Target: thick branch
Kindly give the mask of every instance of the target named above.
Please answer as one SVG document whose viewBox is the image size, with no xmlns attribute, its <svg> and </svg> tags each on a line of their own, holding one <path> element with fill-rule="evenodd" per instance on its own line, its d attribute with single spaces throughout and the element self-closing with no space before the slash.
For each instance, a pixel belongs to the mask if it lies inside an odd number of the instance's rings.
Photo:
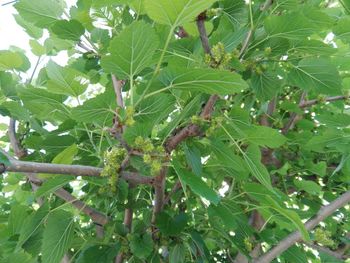
<svg viewBox="0 0 350 263">
<path fill-rule="evenodd" d="M 83 202 L 77 199 L 67 191 L 62 188 L 55 191 L 54 194 L 62 199 L 67 202 L 70 203 L 80 211 L 81 211 L 87 215 L 91 218 L 93 222 L 101 226 L 105 225 L 109 221 L 108 217 L 96 210 L 87 205 Z M 8 134 L 10 138 L 10 142 L 16 156 L 19 158 L 23 157 L 27 155 L 27 151 L 22 147 L 16 136 L 15 121 L 16 120 L 10 119 L 10 125 L 9 129 Z M 36 191 L 43 182 L 33 173 L 25 173 L 25 175 L 31 183 L 33 191 Z M 8 156 L 11 163 L 17 162 L 21 162 L 6 154 Z M 43 201 L 40 197 L 37 204 L 42 205 Z"/>
<path fill-rule="evenodd" d="M 46 163 L 40 163 L 23 161 L 19 161 L 13 158 L 10 158 L 10 165 L 4 168 L 7 171 L 12 172 L 35 173 L 61 174 L 76 176 L 82 176 L 97 177 L 101 175 L 102 168 L 92 167 L 93 166 L 71 165 L 58 164 Z M 154 182 L 154 178 L 150 177 L 142 176 L 137 173 L 123 171 L 119 174 L 121 178 L 131 183 L 136 184 L 147 184 L 152 185 Z M 1 149 L 0 151 L 4 153 Z"/>
<path fill-rule="evenodd" d="M 304 224 L 306 230 L 311 230 L 315 227 L 322 221 L 328 217 L 333 213 L 340 208 L 344 207 L 346 204 L 350 202 L 350 190 L 349 190 L 327 205 L 322 207 L 318 212 L 316 216 L 309 220 Z M 296 231 L 285 238 L 269 251 L 260 257 L 254 260 L 254 263 L 268 263 L 277 257 L 282 253 L 301 239 L 301 235 L 300 231 Z"/>
</svg>

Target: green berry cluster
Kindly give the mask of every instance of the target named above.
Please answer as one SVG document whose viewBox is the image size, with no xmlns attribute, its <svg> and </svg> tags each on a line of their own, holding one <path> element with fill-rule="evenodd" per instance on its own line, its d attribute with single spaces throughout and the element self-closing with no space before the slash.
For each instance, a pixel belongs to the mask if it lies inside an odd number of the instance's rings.
<svg viewBox="0 0 350 263">
<path fill-rule="evenodd" d="M 151 174 L 152 176 L 158 175 L 162 167 L 162 164 L 165 158 L 165 151 L 163 147 L 159 146 L 155 147 L 149 138 L 144 138 L 140 136 L 138 136 L 135 140 L 135 147 L 139 149 L 144 153 L 143 155 L 143 159 L 144 163 L 150 166 Z"/>
<path fill-rule="evenodd" d="M 202 126 L 205 120 L 199 116 L 197 115 L 193 115 L 191 118 L 191 122 L 196 125 L 201 126 Z"/>
<path fill-rule="evenodd" d="M 253 244 L 250 239 L 251 238 L 247 237 L 244 239 L 244 243 L 246 250 L 247 248 L 247 251 L 251 252 L 253 249 Z"/>
<path fill-rule="evenodd" d="M 207 137 L 211 136 L 215 131 L 216 130 L 221 127 L 222 123 L 224 122 L 224 118 L 220 116 L 218 116 L 211 119 L 210 127 L 207 129 L 206 134 Z"/>
<path fill-rule="evenodd" d="M 321 228 L 317 228 L 314 233 L 314 238 L 316 242 L 322 245 L 330 247 L 334 247 L 335 246 L 335 242 L 331 239 L 331 232 L 323 229 Z"/>
<path fill-rule="evenodd" d="M 218 16 L 222 13 L 222 8 L 210 8 L 212 9 L 208 9 L 206 12 L 206 15 L 208 18 Z"/>
<path fill-rule="evenodd" d="M 104 167 L 101 173 L 101 176 L 106 177 L 108 177 L 108 183 L 110 187 L 113 192 L 116 192 L 117 189 L 118 175 L 121 165 L 122 161 L 126 158 L 127 152 L 124 148 L 112 147 L 111 149 L 106 151 L 104 155 Z"/>
<path fill-rule="evenodd" d="M 226 68 L 230 62 L 233 56 L 234 55 L 230 53 L 226 53 L 225 48 L 223 43 L 219 42 L 211 48 L 211 56 L 210 54 L 206 54 L 205 57 L 205 63 L 214 68 Z"/>
<path fill-rule="evenodd" d="M 133 117 L 133 116 L 135 112 L 134 108 L 130 106 L 128 106 L 127 108 L 126 106 L 125 114 L 126 112 L 125 125 L 128 126 L 132 126 L 135 122 L 134 118 Z"/>
</svg>

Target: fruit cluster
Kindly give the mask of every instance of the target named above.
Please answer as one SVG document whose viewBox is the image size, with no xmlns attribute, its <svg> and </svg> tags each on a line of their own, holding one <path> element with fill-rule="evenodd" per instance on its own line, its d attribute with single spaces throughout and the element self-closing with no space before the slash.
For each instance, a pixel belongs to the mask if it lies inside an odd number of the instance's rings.
<svg viewBox="0 0 350 263">
<path fill-rule="evenodd" d="M 138 136 L 135 140 L 134 144 L 136 148 L 143 152 L 143 159 L 144 163 L 150 166 L 151 175 L 155 176 L 158 175 L 162 167 L 162 164 L 165 160 L 165 156 L 166 156 L 164 148 L 161 146 L 154 146 L 152 142 L 149 138 L 144 138 L 140 136 Z"/>
<path fill-rule="evenodd" d="M 124 160 L 127 154 L 127 152 L 124 148 L 112 147 L 111 149 L 106 151 L 104 155 L 104 167 L 101 173 L 102 178 L 103 177 L 108 177 L 108 183 L 112 191 L 116 193 L 117 189 L 118 176 L 122 161 Z"/>
</svg>

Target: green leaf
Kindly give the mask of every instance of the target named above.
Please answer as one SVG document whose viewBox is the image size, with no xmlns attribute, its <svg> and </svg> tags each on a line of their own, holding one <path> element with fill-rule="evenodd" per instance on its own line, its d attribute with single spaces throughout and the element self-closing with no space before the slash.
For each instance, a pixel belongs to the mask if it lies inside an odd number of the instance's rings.
<svg viewBox="0 0 350 263">
<path fill-rule="evenodd" d="M 350 126 L 350 114 L 340 113 L 323 112 L 315 117 L 321 123 L 326 125 L 330 127 L 346 127 Z"/>
<path fill-rule="evenodd" d="M 43 29 L 37 27 L 33 25 L 33 24 L 26 21 L 18 14 L 15 14 L 13 15 L 18 25 L 20 25 L 25 31 L 28 35 L 36 39 L 40 39 L 42 37 L 43 33 Z"/>
<path fill-rule="evenodd" d="M 51 0 L 21 0 L 14 5 L 20 16 L 27 21 L 34 24 L 36 26 L 44 28 L 52 24 L 59 19 L 63 12 L 64 8 L 61 1 Z"/>
<path fill-rule="evenodd" d="M 41 56 L 45 54 L 46 54 L 46 48 L 39 43 L 38 41 L 32 39 L 28 41 L 30 42 L 29 43 L 31 48 L 32 53 L 37 56 Z"/>
<path fill-rule="evenodd" d="M 300 190 L 306 191 L 308 193 L 312 195 L 317 195 L 321 193 L 322 187 L 318 184 L 312 181 L 308 180 L 298 180 L 294 179 L 294 185 Z"/>
<path fill-rule="evenodd" d="M 281 37 L 289 39 L 296 40 L 303 38 L 305 38 L 313 33 L 314 33 L 315 28 L 303 15 L 296 13 L 289 13 L 291 14 L 286 14 L 275 16 L 271 16 L 267 17 L 264 23 L 264 26 L 269 38 Z M 293 21 L 293 23 L 290 22 Z"/>
<path fill-rule="evenodd" d="M 172 120 L 164 129 L 160 131 L 160 137 L 164 138 L 168 138 L 168 137 L 171 133 L 181 122 L 186 121 L 187 118 L 193 115 L 195 115 L 200 108 L 200 103 L 202 99 L 202 95 L 200 94 L 190 100 L 186 105 L 179 113 L 179 114 L 175 116 Z"/>
<path fill-rule="evenodd" d="M 144 69 L 152 65 L 152 58 L 158 46 L 158 39 L 153 28 L 144 22 L 134 22 L 123 30 L 120 34 L 111 41 L 109 47 L 110 55 L 102 57 L 101 62 L 101 66 L 106 72 L 115 74 L 120 79 L 130 78 L 130 79 L 138 74 Z"/>
<path fill-rule="evenodd" d="M 35 193 L 35 197 L 38 198 L 52 193 L 59 189 L 68 183 L 73 179 L 72 176 L 57 175 L 57 176 L 46 181 L 39 187 Z"/>
<path fill-rule="evenodd" d="M 93 245 L 89 246 L 82 251 L 76 261 L 76 263 L 93 263 L 108 262 L 112 262 L 112 261 L 116 256 L 117 255 L 120 248 L 121 247 L 117 244 L 113 244 L 115 245 Z"/>
<path fill-rule="evenodd" d="M 240 92 L 244 90 L 248 87 L 247 83 L 243 80 L 239 74 L 233 72 L 211 69 L 170 68 L 163 71 L 160 76 L 160 80 L 164 85 L 166 87 L 148 94 L 146 97 L 151 96 L 160 92 L 161 91 L 176 89 L 182 90 L 190 92 L 197 91 L 209 94 L 217 94 L 224 95 L 236 93 Z"/>
<path fill-rule="evenodd" d="M 306 58 L 301 60 L 298 64 L 294 66 L 290 73 L 288 74 L 288 78 L 291 85 L 294 85 L 302 89 L 307 90 L 314 90 L 319 93 L 328 94 L 339 94 L 341 91 L 341 79 L 338 71 L 336 68 L 329 60 L 321 58 Z"/>
<path fill-rule="evenodd" d="M 296 227 L 301 233 L 302 236 L 305 241 L 309 241 L 310 239 L 309 235 L 305 227 L 297 213 L 288 209 L 285 209 L 280 206 L 273 198 L 269 196 L 265 196 L 264 199 L 265 197 L 267 201 L 271 207 L 282 215 L 290 220 Z"/>
<path fill-rule="evenodd" d="M 25 107 L 30 111 L 37 117 L 40 119 L 48 120 L 52 120 L 54 123 L 58 120 L 65 120 L 70 114 L 70 109 L 62 103 L 65 99 L 65 96 L 50 93 L 45 90 L 41 88 L 35 88 L 29 87 L 27 88 L 22 88 L 18 90 L 19 96 L 22 100 Z"/>
<path fill-rule="evenodd" d="M 168 213 L 164 212 L 162 212 L 156 216 L 156 224 L 159 229 L 163 234 L 171 236 L 175 236 L 180 234 L 186 226 L 187 224 L 188 218 L 186 214 L 182 213 L 179 214 L 174 217 L 171 217 Z"/>
<path fill-rule="evenodd" d="M 72 144 L 72 145 L 68 147 L 61 152 L 53 159 L 52 163 L 59 164 L 72 164 L 73 160 L 75 156 L 78 152 L 78 148 L 76 144 Z"/>
<path fill-rule="evenodd" d="M 0 153 L 0 163 L 4 165 L 5 167 L 10 165 L 11 164 L 7 156 L 5 155 L 1 152 Z"/>
<path fill-rule="evenodd" d="M 83 26 L 79 21 L 75 20 L 68 20 L 70 21 L 64 20 L 60 20 L 56 22 L 51 26 L 51 31 L 58 37 L 64 39 L 75 41 L 79 41 L 80 37 L 84 34 L 85 30 Z"/>
<path fill-rule="evenodd" d="M 313 162 L 307 163 L 307 169 L 311 172 L 316 174 L 322 177 L 326 175 L 327 167 L 327 163 L 323 161 L 321 161 L 316 164 L 312 163 Z"/>
<path fill-rule="evenodd" d="M 193 21 L 200 13 L 204 11 L 212 5 L 217 0 L 179 0 L 175 1 L 171 0 L 165 0 L 161 1 L 153 0 L 145 0 L 145 3 L 144 3 L 146 11 L 149 17 L 158 23 L 171 26 L 174 28 L 177 26 Z"/>
<path fill-rule="evenodd" d="M 169 263 L 181 263 L 185 262 L 186 251 L 184 245 L 182 244 L 176 244 L 175 246 L 171 248 L 169 256 Z"/>
<path fill-rule="evenodd" d="M 191 168 L 195 175 L 200 176 L 202 172 L 201 153 L 200 153 L 199 149 L 192 145 L 190 145 L 184 144 L 184 148 L 186 159 L 188 164 Z"/>
<path fill-rule="evenodd" d="M 86 90 L 87 86 L 87 79 L 83 78 L 82 74 L 72 68 L 66 67 L 62 67 L 58 65 L 51 60 L 46 67 L 46 71 L 49 78 L 46 85 L 49 92 L 76 97 L 80 95 Z"/>
<path fill-rule="evenodd" d="M 3 71 L 7 70 L 18 69 L 22 66 L 24 62 L 22 59 L 22 58 L 19 53 L 10 51 L 5 51 L 1 50 L 0 53 L 0 70 L 4 70 Z"/>
<path fill-rule="evenodd" d="M 271 99 L 277 94 L 281 87 L 282 82 L 277 76 L 277 72 L 265 71 L 261 73 L 263 74 L 253 74 L 251 81 L 252 88 L 255 92 L 258 99 L 264 101 L 270 100 Z"/>
<path fill-rule="evenodd" d="M 272 191 L 273 191 L 273 187 L 272 187 L 270 175 L 268 171 L 265 166 L 261 163 L 261 153 L 259 147 L 258 147 L 254 145 L 250 145 L 247 150 L 245 154 L 243 156 L 246 163 L 246 165 L 253 176 L 263 185 L 268 189 Z"/>
<path fill-rule="evenodd" d="M 236 230 L 237 226 L 237 224 L 235 220 L 234 220 L 236 216 L 233 214 L 229 207 L 228 207 L 223 203 L 225 202 L 221 202 L 221 203 L 215 206 L 216 205 L 210 205 L 208 209 L 208 214 L 211 219 L 215 221 L 220 220 L 221 224 L 224 226 L 226 230 Z"/>
<path fill-rule="evenodd" d="M 42 251 L 42 263 L 60 263 L 64 255 L 69 248 L 71 244 L 73 238 L 74 230 L 74 220 L 71 214 L 63 210 L 55 210 L 49 214 L 43 236 Z"/>
<path fill-rule="evenodd" d="M 347 43 L 350 43 L 350 17 L 348 16 L 344 17 L 342 17 L 334 27 L 332 32 L 336 35 L 336 38 L 338 38 L 342 40 Z"/>
<path fill-rule="evenodd" d="M 112 124 L 112 121 L 116 107 L 116 101 L 114 93 L 112 90 L 107 90 L 106 92 L 84 102 L 84 104 L 80 106 L 76 107 L 72 109 L 72 118 L 79 122 L 92 123 L 96 123 L 102 126 L 106 124 L 108 125 Z"/>
<path fill-rule="evenodd" d="M 19 234 L 25 222 L 28 215 L 27 210 L 28 209 L 26 206 L 20 205 L 13 205 L 11 208 L 10 215 L 8 219 L 8 228 L 11 235 Z"/>
<path fill-rule="evenodd" d="M 39 231 L 39 230 L 43 225 L 43 223 L 45 219 L 49 212 L 49 207 L 47 204 L 43 204 L 38 210 L 32 212 L 32 214 L 28 217 L 27 217 L 23 226 L 21 229 L 20 234 L 17 245 L 17 248 L 21 247 L 23 244 Z"/>
<path fill-rule="evenodd" d="M 146 258 L 152 253 L 153 249 L 153 241 L 151 235 L 152 234 L 146 233 L 142 235 L 136 234 L 132 234 L 130 238 L 130 243 L 129 243 L 131 251 L 135 256 L 141 259 L 145 259 Z"/>
<path fill-rule="evenodd" d="M 220 198 L 217 193 L 206 184 L 201 178 L 190 172 L 182 168 L 178 162 L 179 161 L 173 160 L 173 164 L 174 168 L 182 183 L 183 183 L 189 186 L 194 193 L 206 199 L 212 203 L 214 204 L 218 204 L 220 200 Z"/>
<path fill-rule="evenodd" d="M 282 146 L 286 141 L 286 137 L 284 136 L 278 131 L 269 127 L 263 126 L 253 125 L 243 131 L 246 138 L 249 142 L 262 146 L 266 146 L 272 148 L 276 148 Z"/>
<path fill-rule="evenodd" d="M 248 173 L 245 167 L 243 159 L 234 152 L 234 150 L 225 144 L 217 140 L 212 139 L 210 142 L 210 145 L 215 155 L 220 166 L 229 169 L 229 175 L 240 178 L 246 178 L 248 174 Z"/>
</svg>

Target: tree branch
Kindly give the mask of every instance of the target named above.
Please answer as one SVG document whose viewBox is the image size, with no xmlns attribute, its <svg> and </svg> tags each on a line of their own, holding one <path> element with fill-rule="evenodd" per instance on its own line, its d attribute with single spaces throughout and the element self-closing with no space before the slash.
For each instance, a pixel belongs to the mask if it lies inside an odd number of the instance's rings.
<svg viewBox="0 0 350 263">
<path fill-rule="evenodd" d="M 350 202 L 350 190 L 349 190 L 327 205 L 322 207 L 318 212 L 315 217 L 307 221 L 304 225 L 307 230 L 311 230 L 315 227 L 322 221 L 333 213 L 340 208 L 344 207 L 348 203 Z M 277 257 L 282 253 L 301 239 L 301 235 L 300 231 L 297 231 L 291 234 L 281 241 L 274 247 L 272 249 L 253 261 L 255 263 L 268 263 Z"/>
<path fill-rule="evenodd" d="M 16 133 L 16 122 L 15 120 L 11 118 L 9 124 L 8 134 L 10 141 L 10 143 L 14 153 L 19 159 L 24 157 L 27 155 L 27 151 L 24 149 L 22 147 L 17 138 Z"/>
<path fill-rule="evenodd" d="M 198 30 L 199 32 L 202 45 L 205 52 L 206 53 L 211 55 L 211 50 L 208 37 L 205 26 L 206 13 L 204 12 L 197 17 L 197 22 L 196 20 Z"/>
<path fill-rule="evenodd" d="M 302 102 L 304 103 L 299 104 L 299 107 L 302 108 L 308 107 L 312 106 L 321 102 L 320 100 L 314 99 L 312 100 Z M 341 95 L 340 96 L 336 96 L 330 97 L 325 98 L 326 103 L 327 102 L 331 102 L 341 100 L 345 100 L 349 98 L 349 96 Z"/>
<path fill-rule="evenodd" d="M 84 213 L 90 217 L 92 221 L 100 226 L 104 225 L 109 221 L 108 217 L 96 210 L 87 205 L 83 202 L 77 199 L 67 191 L 62 188 L 55 191 L 54 194 L 65 201 L 72 204 L 76 208 Z M 25 157 L 27 155 L 27 151 L 22 147 L 16 136 L 16 127 L 15 129 L 16 124 L 14 119 L 10 119 L 10 122 L 8 134 L 10 139 L 10 143 L 16 156 L 19 158 Z M 30 173 L 26 172 L 25 175 L 31 183 L 33 191 L 36 191 L 42 183 L 41 179 L 38 179 L 34 173 Z M 0 151 L 7 155 L 11 163 L 17 162 L 21 162 L 8 155 L 8 154 L 1 150 Z M 43 200 L 39 199 L 37 204 L 42 205 L 43 204 Z"/>
<path fill-rule="evenodd" d="M 281 129 L 282 134 L 286 134 L 289 130 L 294 128 L 295 124 L 298 120 L 299 119 L 298 116 L 300 116 L 296 113 L 292 113 L 288 121 L 285 126 Z M 299 106 L 300 107 L 304 102 L 305 98 L 307 94 L 306 92 L 303 92 L 300 99 Z"/>
<path fill-rule="evenodd" d="M 112 80 L 114 89 L 116 96 L 117 104 L 120 108 L 124 108 L 124 104 L 122 94 L 122 89 L 124 82 L 123 80 L 118 80 L 114 74 L 112 74 Z"/>
<path fill-rule="evenodd" d="M 80 176 L 97 177 L 101 175 L 102 168 L 92 167 L 93 166 L 73 165 L 58 164 L 46 163 L 40 163 L 23 161 L 19 161 L 10 156 L 10 165 L 5 167 L 5 171 L 12 172 L 35 173 L 61 174 L 76 176 Z M 120 171 L 120 177 L 128 182 L 138 185 L 139 184 L 153 185 L 155 180 L 153 177 L 142 176 L 134 172 Z M 4 154 L 8 156 L 8 154 L 1 149 L 0 151 Z"/>
</svg>

